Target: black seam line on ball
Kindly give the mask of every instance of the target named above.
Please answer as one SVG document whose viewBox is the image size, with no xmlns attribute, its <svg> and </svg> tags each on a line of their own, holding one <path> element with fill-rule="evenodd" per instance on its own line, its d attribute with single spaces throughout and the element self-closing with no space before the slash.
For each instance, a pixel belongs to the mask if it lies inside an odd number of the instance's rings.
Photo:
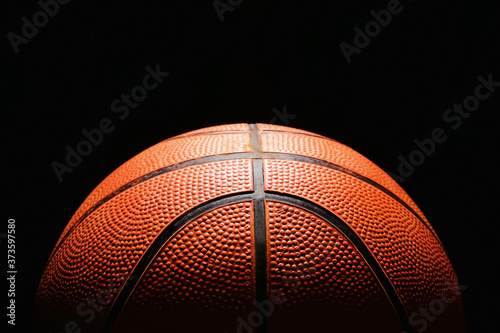
<svg viewBox="0 0 500 333">
<path fill-rule="evenodd" d="M 404 207 L 422 223 L 434 237 L 443 248 L 443 245 L 435 232 L 423 219 L 420 215 L 403 200 L 391 191 L 380 184 L 356 172 L 330 162 L 323 160 L 311 157 L 301 155 L 282 153 L 277 153 L 267 152 L 262 154 L 262 158 L 274 159 L 290 160 L 313 164 L 336 170 L 349 175 L 363 181 L 385 193 Z"/>
<path fill-rule="evenodd" d="M 299 135 L 308 136 L 320 139 L 322 139 L 339 143 L 337 140 L 330 138 L 317 134 L 311 133 L 295 132 L 280 130 L 263 129 L 261 132 L 262 134 L 273 133 L 284 133 L 288 134 Z"/>
<path fill-rule="evenodd" d="M 262 158 L 252 158 L 254 198 L 254 225 L 255 259 L 255 293 L 256 311 L 260 311 L 257 307 L 257 305 L 268 299 L 267 258 L 267 241 L 266 216 L 264 198 L 264 174 Z M 259 130 L 257 124 L 249 124 L 250 130 L 252 152 L 260 154 L 262 150 Z M 255 328 L 255 333 L 267 333 L 267 316 L 262 315 L 262 323 Z"/>
<path fill-rule="evenodd" d="M 258 154 L 262 153 L 262 148 L 261 144 L 260 133 L 257 124 L 249 124 L 250 132 L 251 145 L 252 149 L 252 153 L 258 153 Z"/>
<path fill-rule="evenodd" d="M 259 304 L 268 299 L 267 262 L 267 241 L 266 218 L 263 184 L 263 166 L 262 159 L 254 159 L 252 160 L 254 171 L 253 176 L 254 182 L 254 231 L 255 253 L 255 301 Z M 267 332 L 267 317 L 263 315 L 263 323 L 255 328 L 255 333 L 263 333 Z"/>
<path fill-rule="evenodd" d="M 243 194 L 230 194 L 224 197 L 212 199 L 189 210 L 175 219 L 168 225 L 162 231 L 150 245 L 146 251 L 142 256 L 128 277 L 123 287 L 119 292 L 112 304 L 105 322 L 101 331 L 103 333 L 110 332 L 129 298 L 132 294 L 148 268 L 156 259 L 163 247 L 171 241 L 172 237 L 176 235 L 181 229 L 204 214 L 208 212 L 226 205 L 247 201 L 251 202 L 254 196 L 253 193 L 248 192 Z"/>
<path fill-rule="evenodd" d="M 160 142 L 160 143 L 172 140 L 187 138 L 200 136 L 209 135 L 217 135 L 238 134 L 249 134 L 249 130 L 227 130 L 223 131 L 212 131 L 196 133 L 186 134 L 181 134 L 164 140 Z"/>
<path fill-rule="evenodd" d="M 253 155 L 250 153 L 246 152 L 244 153 L 233 153 L 222 155 L 214 155 L 203 157 L 193 159 L 181 162 L 158 169 L 137 178 L 123 185 L 104 197 L 86 211 L 65 234 L 62 240 L 57 245 L 51 254 L 47 263 L 52 259 L 66 239 L 78 225 L 97 209 L 111 199 L 121 193 L 143 182 L 160 175 L 187 167 L 213 162 L 244 159 L 251 159 Z"/>
<path fill-rule="evenodd" d="M 159 143 L 185 138 L 187 138 L 208 135 L 215 135 L 238 134 L 247 134 L 250 132 L 247 130 L 222 130 L 220 131 L 212 131 L 196 133 L 188 134 L 182 134 L 160 141 Z M 295 132 L 282 130 L 270 129 L 260 130 L 262 134 L 270 133 L 283 133 L 288 134 L 308 136 L 312 137 L 331 141 L 339 143 L 337 140 L 330 138 L 317 134 L 311 133 Z M 248 124 L 251 125 L 253 124 Z"/>
<path fill-rule="evenodd" d="M 66 239 L 77 226 L 87 217 L 98 208 L 118 194 L 142 182 L 165 173 L 178 170 L 186 167 L 219 161 L 259 158 L 291 160 L 314 164 L 332 169 L 348 174 L 361 180 L 379 189 L 401 204 L 426 226 L 429 231 L 443 248 L 441 241 L 435 232 L 422 218 L 418 213 L 399 197 L 383 186 L 372 180 L 353 171 L 327 161 L 311 157 L 300 155 L 284 153 L 264 152 L 241 152 L 201 157 L 181 162 L 155 170 L 149 173 L 135 179 L 123 185 L 97 202 L 94 206 L 90 207 L 65 234 L 63 238 L 57 245 L 52 252 L 45 266 L 46 267 Z"/>
<path fill-rule="evenodd" d="M 440 240 L 435 232 L 420 216 L 417 212 L 412 209 L 409 205 L 396 195 L 386 188 L 374 181 L 353 171 L 327 161 L 311 157 L 300 155 L 284 153 L 262 152 L 241 152 L 239 153 L 232 153 L 220 155 L 214 155 L 192 159 L 158 169 L 135 179 L 125 184 L 100 200 L 93 206 L 89 208 L 65 234 L 63 238 L 57 245 L 52 252 L 45 266 L 49 263 L 60 247 L 71 233 L 82 221 L 103 204 L 122 192 L 142 182 L 165 173 L 178 170 L 186 167 L 219 161 L 259 158 L 291 160 L 314 164 L 332 169 L 348 174 L 361 180 L 379 189 L 401 204 L 425 225 L 441 246 L 444 248 Z"/>
<path fill-rule="evenodd" d="M 312 213 L 318 216 L 329 223 L 344 235 L 356 248 L 363 257 L 377 278 L 388 297 L 401 322 L 404 329 L 409 333 L 415 333 L 409 321 L 407 312 L 394 286 L 380 266 L 377 260 L 359 236 L 353 231 L 349 225 L 340 218 L 328 210 L 320 206 L 315 203 L 300 197 L 282 193 L 273 193 L 266 190 L 265 197 L 265 201 L 273 201 L 288 204 L 299 207 Z"/>
</svg>

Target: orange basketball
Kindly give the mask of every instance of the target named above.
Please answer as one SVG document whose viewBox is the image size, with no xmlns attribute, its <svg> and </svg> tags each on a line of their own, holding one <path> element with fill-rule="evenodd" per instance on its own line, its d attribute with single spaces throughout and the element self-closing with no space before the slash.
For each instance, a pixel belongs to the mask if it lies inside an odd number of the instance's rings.
<svg viewBox="0 0 500 333">
<path fill-rule="evenodd" d="M 126 162 L 100 183 L 77 210 L 60 237 L 46 265 L 36 296 L 36 329 L 42 332 L 309 332 L 351 332 L 410 333 L 465 332 L 460 287 L 450 262 L 434 230 L 417 206 L 398 184 L 371 161 L 339 142 L 304 130 L 266 124 L 231 124 L 200 129 L 162 141 Z"/>
</svg>

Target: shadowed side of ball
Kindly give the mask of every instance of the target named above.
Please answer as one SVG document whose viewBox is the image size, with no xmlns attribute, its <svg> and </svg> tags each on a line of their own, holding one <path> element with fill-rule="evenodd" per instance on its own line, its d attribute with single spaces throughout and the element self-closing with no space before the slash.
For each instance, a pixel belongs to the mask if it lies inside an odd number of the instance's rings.
<svg viewBox="0 0 500 333">
<path fill-rule="evenodd" d="M 68 324 L 87 332 L 131 332 L 159 329 L 174 332 L 300 332 L 307 330 L 336 330 L 342 332 L 418 332 L 425 326 L 426 332 L 465 331 L 458 281 L 435 231 L 417 206 L 398 184 L 368 159 L 337 141 L 307 131 L 267 124 L 229 124 L 196 130 L 163 141 L 130 159 L 99 184 L 75 213 L 60 237 L 47 263 L 36 297 L 38 331 L 63 331 Z M 428 309 L 434 320 L 419 321 L 422 309 Z"/>
</svg>

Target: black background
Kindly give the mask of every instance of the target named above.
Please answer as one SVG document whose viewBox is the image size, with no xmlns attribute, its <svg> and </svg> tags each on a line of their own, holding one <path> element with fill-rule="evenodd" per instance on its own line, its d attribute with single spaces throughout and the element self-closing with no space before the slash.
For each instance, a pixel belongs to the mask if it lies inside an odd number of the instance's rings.
<svg viewBox="0 0 500 333">
<path fill-rule="evenodd" d="M 3 5 L 4 22 L 2 86 L 3 167 L 2 188 L 7 201 L 2 213 L 2 233 L 6 233 L 7 218 L 16 218 L 17 312 L 15 331 L 23 332 L 29 327 L 34 295 L 45 263 L 62 230 L 80 204 L 98 183 L 125 161 L 163 139 L 205 126 L 239 122 L 273 122 L 312 131 L 336 139 L 363 154 L 385 170 L 397 173 L 399 155 L 406 157 L 416 148 L 413 140 L 429 138 L 433 129 L 442 127 L 448 138 L 401 184 L 430 220 L 445 246 L 462 285 L 468 286 L 464 294 L 469 332 L 489 332 L 498 325 L 498 264 L 495 235 L 497 196 L 496 168 L 499 88 L 454 131 L 443 119 L 444 111 L 473 94 L 480 75 L 500 82 L 499 17 L 493 1 L 401 1 L 403 10 L 348 63 L 338 45 L 343 41 L 353 45 L 354 26 L 362 27 L 372 19 L 370 12 L 387 8 L 387 1 L 285 1 L 245 0 L 220 20 L 211 1 L 177 1 L 168 3 L 107 1 L 103 3 L 73 0 L 59 8 L 59 12 L 15 53 L 7 37 L 8 32 L 21 33 L 23 15 L 30 19 L 41 7 L 34 1 Z M 110 118 L 116 127 L 76 168 L 59 182 L 51 166 L 52 161 L 64 163 L 66 145 L 74 147 L 84 138 L 81 131 L 97 128 L 102 118 Z M 141 83 L 147 66 L 157 66 L 171 74 L 121 121 L 110 109 L 111 102 Z M 273 109 L 282 111 L 285 106 L 288 113 L 296 118 L 276 119 Z M 6 292 L 2 291 L 2 309 L 7 303 Z M 2 325 L 8 320 L 2 313 Z M 1 249 L 6 252 L 4 238 Z"/>
</svg>

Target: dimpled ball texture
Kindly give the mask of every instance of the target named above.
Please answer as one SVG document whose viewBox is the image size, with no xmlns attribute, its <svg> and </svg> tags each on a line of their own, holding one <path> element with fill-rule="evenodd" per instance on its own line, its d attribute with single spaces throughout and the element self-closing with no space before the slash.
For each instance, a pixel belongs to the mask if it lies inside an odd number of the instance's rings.
<svg viewBox="0 0 500 333">
<path fill-rule="evenodd" d="M 278 125 L 241 123 L 208 127 L 172 137 L 153 146 L 127 161 L 102 181 L 80 206 L 63 231 L 47 263 L 36 295 L 34 332 L 226 332 L 344 332 L 417 333 L 465 332 L 459 283 L 442 244 L 425 216 L 404 190 L 380 168 L 356 151 L 332 139 L 306 131 Z"/>
</svg>

